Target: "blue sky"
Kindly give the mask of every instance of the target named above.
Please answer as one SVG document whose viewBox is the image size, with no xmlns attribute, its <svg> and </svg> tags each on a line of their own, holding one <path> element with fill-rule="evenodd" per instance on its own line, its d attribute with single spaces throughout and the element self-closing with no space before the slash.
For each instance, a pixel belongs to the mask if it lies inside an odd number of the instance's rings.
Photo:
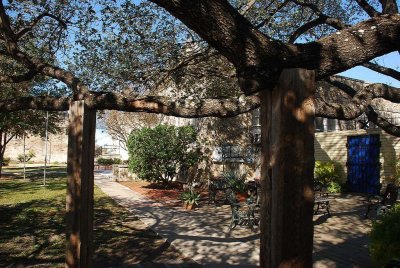
<svg viewBox="0 0 400 268">
<path fill-rule="evenodd" d="M 363 67 L 356 67 L 339 74 L 341 75 L 362 80 L 369 82 L 390 84 L 389 85 L 400 88 L 400 81 L 394 79 L 380 74 Z M 394 52 L 378 58 L 376 60 L 380 65 L 392 68 L 400 72 L 400 56 L 399 52 Z"/>
</svg>

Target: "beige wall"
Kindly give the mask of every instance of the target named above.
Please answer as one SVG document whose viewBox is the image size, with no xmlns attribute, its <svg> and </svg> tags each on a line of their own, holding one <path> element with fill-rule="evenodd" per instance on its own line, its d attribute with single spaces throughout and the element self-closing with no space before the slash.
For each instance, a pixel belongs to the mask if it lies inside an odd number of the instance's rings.
<svg viewBox="0 0 400 268">
<path fill-rule="evenodd" d="M 315 160 L 324 161 L 336 161 L 339 165 L 339 169 L 343 182 L 345 182 L 347 174 L 346 162 L 347 160 L 347 149 L 346 145 L 347 141 L 347 136 L 374 134 L 379 134 L 381 143 L 380 152 L 381 174 L 381 180 L 392 175 L 394 171 L 394 165 L 396 157 L 398 157 L 400 153 L 400 139 L 385 133 L 378 129 L 371 129 L 369 130 L 352 130 L 346 131 L 324 132 L 316 133 L 315 146 Z"/>
<path fill-rule="evenodd" d="M 58 162 L 61 163 L 67 163 L 67 153 L 68 137 L 64 131 L 57 135 L 49 134 L 48 151 L 48 160 L 52 163 Z M 37 136 L 31 136 L 26 138 L 26 154 L 30 149 L 35 153 L 35 157 L 30 160 L 32 162 L 44 162 L 45 156 L 45 142 L 43 137 L 43 139 Z M 21 138 L 15 139 L 14 137 L 7 146 L 5 154 L 6 157 L 10 157 L 12 161 L 19 162 L 17 158 L 19 154 L 23 154 L 23 139 Z"/>
</svg>

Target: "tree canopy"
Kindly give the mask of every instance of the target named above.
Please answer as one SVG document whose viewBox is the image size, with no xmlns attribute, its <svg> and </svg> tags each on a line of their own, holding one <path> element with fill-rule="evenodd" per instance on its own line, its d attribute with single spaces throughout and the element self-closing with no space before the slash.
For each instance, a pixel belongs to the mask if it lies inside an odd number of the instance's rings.
<svg viewBox="0 0 400 268">
<path fill-rule="evenodd" d="M 0 111 L 28 109 L 66 110 L 71 100 L 84 99 L 90 108 L 158 113 L 186 117 L 202 117 L 207 116 L 228 117 L 251 110 L 259 105 L 258 91 L 274 87 L 283 68 L 303 68 L 316 70 L 316 80 L 327 81 L 350 97 L 347 103 L 335 103 L 320 98 L 315 100 L 315 111 L 317 116 L 350 120 L 366 112 L 370 121 L 394 135 L 400 135 L 400 130 L 379 115 L 370 104 L 374 98 L 382 98 L 399 103 L 398 89 L 388 85 L 372 84 L 362 90 L 355 90 L 332 76 L 355 66 L 363 66 L 396 79 L 400 79 L 400 72 L 374 63 L 374 58 L 399 49 L 400 19 L 396 0 L 374 1 L 349 0 L 311 1 L 289 0 L 259 1 L 255 0 L 236 0 L 122 1 L 84 0 L 80 1 L 2 1 L 0 5 L 0 55 L 15 66 L 18 71 L 9 72 L 6 67 L 2 69 L 0 80 L 5 83 L 17 83 L 40 78 L 60 86 L 64 84 L 69 89 L 64 95 L 10 97 L 0 103 Z"/>
</svg>

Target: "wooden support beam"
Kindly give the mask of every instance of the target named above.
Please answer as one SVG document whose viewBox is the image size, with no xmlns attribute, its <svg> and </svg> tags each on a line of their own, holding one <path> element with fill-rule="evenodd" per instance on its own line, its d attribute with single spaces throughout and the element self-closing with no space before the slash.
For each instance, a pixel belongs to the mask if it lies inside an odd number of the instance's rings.
<svg viewBox="0 0 400 268">
<path fill-rule="evenodd" d="M 260 267 L 312 267 L 313 227 L 313 180 L 314 158 L 314 109 L 313 100 L 315 89 L 315 76 L 313 71 L 301 69 L 287 69 L 282 72 L 278 85 L 272 90 L 264 90 L 261 95 L 262 156 L 261 163 L 261 185 L 262 189 L 261 204 L 261 230 Z"/>
<path fill-rule="evenodd" d="M 93 251 L 93 204 L 94 176 L 93 172 L 94 164 L 95 132 L 96 124 L 96 112 L 88 109 L 83 101 L 75 101 L 70 104 L 69 113 L 68 162 L 67 167 L 67 186 L 66 209 L 67 244 L 66 247 L 66 267 L 77 267 L 88 268 L 92 267 Z"/>
</svg>

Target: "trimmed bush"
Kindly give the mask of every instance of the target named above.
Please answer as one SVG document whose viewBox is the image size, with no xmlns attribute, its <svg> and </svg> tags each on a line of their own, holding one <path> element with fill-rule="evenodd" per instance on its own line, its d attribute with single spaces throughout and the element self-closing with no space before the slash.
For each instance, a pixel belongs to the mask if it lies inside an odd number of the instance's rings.
<svg viewBox="0 0 400 268">
<path fill-rule="evenodd" d="M 115 164 L 121 164 L 121 159 L 117 158 L 98 158 L 97 160 L 97 164 L 107 166 Z"/>
<path fill-rule="evenodd" d="M 372 230 L 370 236 L 371 241 L 369 247 L 370 252 L 373 260 L 376 265 L 380 267 L 386 265 L 390 260 L 395 259 L 400 260 L 400 205 L 397 205 L 392 209 L 378 221 L 373 224 Z"/>
<path fill-rule="evenodd" d="M 129 164 L 129 169 L 133 172 L 137 174 L 139 178 L 150 181 L 167 183 L 171 181 L 176 175 L 178 171 L 186 169 L 194 164 L 198 161 L 198 154 L 196 150 L 193 146 L 196 142 L 197 136 L 196 132 L 192 126 L 177 127 L 164 125 L 159 125 L 154 128 L 143 128 L 131 134 L 128 140 Z"/>
</svg>

